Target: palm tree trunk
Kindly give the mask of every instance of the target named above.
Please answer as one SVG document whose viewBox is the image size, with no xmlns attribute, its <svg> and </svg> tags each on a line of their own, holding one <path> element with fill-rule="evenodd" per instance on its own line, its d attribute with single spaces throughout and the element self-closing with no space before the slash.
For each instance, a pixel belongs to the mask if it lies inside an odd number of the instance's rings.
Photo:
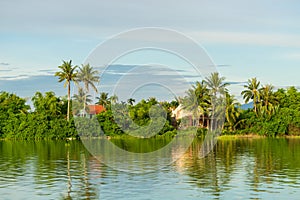
<svg viewBox="0 0 300 200">
<path fill-rule="evenodd" d="M 69 121 L 70 115 L 70 81 L 68 84 L 68 102 L 67 115 L 67 121 Z"/>
<path fill-rule="evenodd" d="M 87 92 L 84 97 L 84 106 L 83 111 L 84 109 L 84 115 L 86 115 L 86 100 Z"/>
</svg>

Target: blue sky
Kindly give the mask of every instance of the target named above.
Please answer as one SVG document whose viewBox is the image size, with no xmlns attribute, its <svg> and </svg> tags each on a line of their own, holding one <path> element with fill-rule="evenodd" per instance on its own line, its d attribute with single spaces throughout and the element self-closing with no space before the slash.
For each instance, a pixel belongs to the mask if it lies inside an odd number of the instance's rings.
<svg viewBox="0 0 300 200">
<path fill-rule="evenodd" d="M 37 90 L 44 91 L 53 90 L 59 95 L 64 95 L 65 91 L 51 76 L 63 60 L 72 59 L 75 64 L 82 64 L 93 49 L 111 36 L 130 29 L 145 27 L 158 27 L 172 29 L 192 38 L 205 49 L 216 65 L 219 72 L 226 77 L 228 82 L 234 82 L 230 89 L 238 98 L 244 82 L 249 78 L 256 77 L 264 84 L 271 83 L 277 87 L 300 86 L 300 2 L 289 0 L 282 1 L 274 0 L 259 0 L 249 1 L 239 0 L 217 1 L 188 0 L 176 3 L 170 0 L 160 1 L 117 0 L 105 1 L 99 0 L 75 1 L 1 0 L 0 8 L 0 90 L 4 90 L 24 96 L 30 96 Z M 176 67 L 180 67 L 179 62 Z"/>
</svg>

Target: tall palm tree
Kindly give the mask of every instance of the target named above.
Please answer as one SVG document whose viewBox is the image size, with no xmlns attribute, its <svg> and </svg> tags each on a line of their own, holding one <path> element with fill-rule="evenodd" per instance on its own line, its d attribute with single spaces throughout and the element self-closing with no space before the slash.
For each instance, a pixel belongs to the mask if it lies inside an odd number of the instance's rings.
<svg viewBox="0 0 300 200">
<path fill-rule="evenodd" d="M 100 73 L 88 64 L 85 65 L 83 65 L 80 67 L 79 68 L 78 74 L 76 79 L 78 82 L 82 82 L 84 85 L 84 87 L 85 91 L 84 91 L 86 95 L 89 93 L 89 87 L 91 86 L 97 94 L 98 92 L 97 88 L 95 84 L 95 83 L 99 83 L 100 79 L 101 78 L 97 75 Z M 85 111 L 86 103 L 86 98 L 85 96 L 84 105 L 84 109 Z"/>
<path fill-rule="evenodd" d="M 259 104 L 260 98 L 260 91 L 261 89 L 259 88 L 260 84 L 260 80 L 259 82 L 256 78 L 251 78 L 253 79 L 248 79 L 248 81 L 247 85 L 244 85 L 245 90 L 240 93 L 242 94 L 244 99 L 245 99 L 245 103 L 248 103 L 251 98 L 253 101 L 254 111 L 257 116 L 257 105 Z"/>
<path fill-rule="evenodd" d="M 211 96 L 211 119 L 210 128 L 214 129 L 217 128 L 218 123 L 217 125 L 218 120 L 217 118 L 221 117 L 220 114 L 223 110 L 223 109 L 225 102 L 223 102 L 222 95 L 225 95 L 225 93 L 227 90 L 226 86 L 230 85 L 229 84 L 225 82 L 225 77 L 220 77 L 219 73 L 217 72 L 215 72 L 210 74 L 210 76 L 205 78 L 204 83 L 207 84 L 207 88 L 210 90 L 209 92 Z"/>
<path fill-rule="evenodd" d="M 67 117 L 68 122 L 70 118 L 70 95 L 71 85 L 71 81 L 76 81 L 77 73 L 76 71 L 75 71 L 78 66 L 73 66 L 72 64 L 72 60 L 68 61 L 63 61 L 63 64 L 57 67 L 62 71 L 60 71 L 55 73 L 55 77 L 56 75 L 59 79 L 58 81 L 60 82 L 65 81 L 64 86 L 64 87 L 68 87 L 68 100 Z"/>
</svg>

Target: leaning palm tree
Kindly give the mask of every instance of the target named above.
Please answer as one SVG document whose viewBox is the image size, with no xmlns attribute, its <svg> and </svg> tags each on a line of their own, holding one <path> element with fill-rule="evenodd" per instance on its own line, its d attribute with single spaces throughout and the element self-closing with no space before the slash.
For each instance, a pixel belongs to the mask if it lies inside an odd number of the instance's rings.
<svg viewBox="0 0 300 200">
<path fill-rule="evenodd" d="M 98 92 L 97 88 L 95 84 L 95 83 L 99 83 L 100 79 L 101 78 L 97 75 L 100 73 L 88 64 L 85 65 L 82 65 L 82 67 L 79 67 L 79 69 L 78 74 L 76 79 L 78 82 L 82 82 L 84 86 L 85 91 L 84 91 L 86 95 L 89 93 L 89 87 L 91 86 L 97 94 Z M 85 96 L 84 105 L 84 109 L 85 111 L 86 103 L 86 98 Z"/>
<path fill-rule="evenodd" d="M 57 67 L 62 71 L 60 71 L 55 73 L 55 77 L 56 75 L 59 79 L 58 81 L 60 82 L 65 81 L 64 86 L 65 87 L 69 86 L 68 87 L 68 100 L 67 117 L 68 122 L 70 118 L 70 99 L 71 81 L 76 81 L 77 73 L 76 71 L 75 71 L 78 66 L 73 66 L 72 64 L 72 60 L 68 61 L 70 62 L 64 61 L 63 60 L 63 64 Z"/>
<path fill-rule="evenodd" d="M 259 88 L 260 84 L 260 80 L 259 82 L 256 78 L 251 78 L 253 79 L 248 79 L 248 81 L 247 85 L 244 85 L 245 90 L 240 93 L 242 94 L 244 99 L 245 99 L 245 103 L 248 103 L 251 98 L 253 101 L 254 111 L 257 116 L 257 105 L 259 104 L 260 98 L 260 91 L 261 89 Z"/>
</svg>

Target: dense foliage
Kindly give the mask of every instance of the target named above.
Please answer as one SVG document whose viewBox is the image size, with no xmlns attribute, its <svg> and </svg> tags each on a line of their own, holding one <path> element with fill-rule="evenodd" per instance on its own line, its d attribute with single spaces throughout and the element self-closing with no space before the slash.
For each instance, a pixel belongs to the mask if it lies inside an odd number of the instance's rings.
<svg viewBox="0 0 300 200">
<path fill-rule="evenodd" d="M 259 103 L 257 109 L 257 113 L 250 109 L 242 113 L 240 120 L 243 120 L 238 132 L 241 133 L 251 133 L 268 136 L 272 136 L 295 135 L 300 135 L 300 92 L 297 91 L 295 87 L 291 87 L 287 89 L 279 89 L 275 92 L 271 92 L 270 96 L 273 100 L 274 104 L 264 102 L 263 96 Z"/>
<path fill-rule="evenodd" d="M 0 138 L 15 139 L 56 139 L 75 138 L 81 136 L 89 137 L 110 136 L 130 135 L 140 137 L 151 137 L 155 135 L 165 135 L 174 136 L 178 127 L 188 128 L 188 126 L 198 127 L 198 135 L 204 135 L 209 130 L 214 130 L 214 126 L 219 119 L 215 118 L 214 112 L 220 112 L 214 102 L 219 93 L 224 93 L 224 110 L 225 124 L 222 123 L 223 134 L 256 134 L 268 136 L 300 135 L 300 92 L 294 87 L 274 91 L 273 85 L 263 85 L 255 78 L 249 79 L 241 93 L 246 103 L 252 102 L 253 108 L 244 111 L 233 95 L 229 94 L 224 77 L 220 77 L 218 73 L 214 73 L 201 82 L 197 82 L 192 88 L 187 91 L 185 96 L 170 102 L 158 102 L 154 97 L 138 102 L 131 98 L 124 102 L 118 102 L 118 98 L 115 94 L 109 97 L 108 93 L 100 92 L 97 104 L 102 105 L 105 110 L 95 115 L 89 114 L 88 106 L 92 101 L 89 93 L 89 85 L 97 92 L 95 85 L 100 80 L 91 66 L 85 64 L 77 72 L 70 62 L 58 67 L 63 71 L 56 74 L 61 82 L 65 80 L 68 86 L 71 80 L 78 82 L 78 93 L 70 99 L 69 87 L 67 98 L 57 97 L 53 91 L 44 93 L 36 92 L 32 99 L 33 108 L 25 104 L 27 100 L 16 95 L 5 92 L 0 92 Z M 181 118 L 174 117 L 171 112 L 180 107 L 190 113 Z M 73 113 L 69 110 L 73 104 Z M 69 69 L 65 71 L 62 66 Z"/>
<path fill-rule="evenodd" d="M 53 92 L 46 92 L 44 96 L 38 91 L 32 99 L 35 108 L 35 112 L 30 112 L 30 107 L 26 104 L 26 100 L 17 96 L 14 94 L 10 94 L 6 92 L 1 92 L 0 95 L 0 122 L 1 126 L 0 131 L 0 137 L 10 139 L 61 139 L 71 137 L 76 137 L 76 133 L 75 128 L 72 121 L 68 122 L 65 118 L 65 114 L 67 113 L 67 107 L 66 109 L 67 101 L 56 97 Z"/>
</svg>

